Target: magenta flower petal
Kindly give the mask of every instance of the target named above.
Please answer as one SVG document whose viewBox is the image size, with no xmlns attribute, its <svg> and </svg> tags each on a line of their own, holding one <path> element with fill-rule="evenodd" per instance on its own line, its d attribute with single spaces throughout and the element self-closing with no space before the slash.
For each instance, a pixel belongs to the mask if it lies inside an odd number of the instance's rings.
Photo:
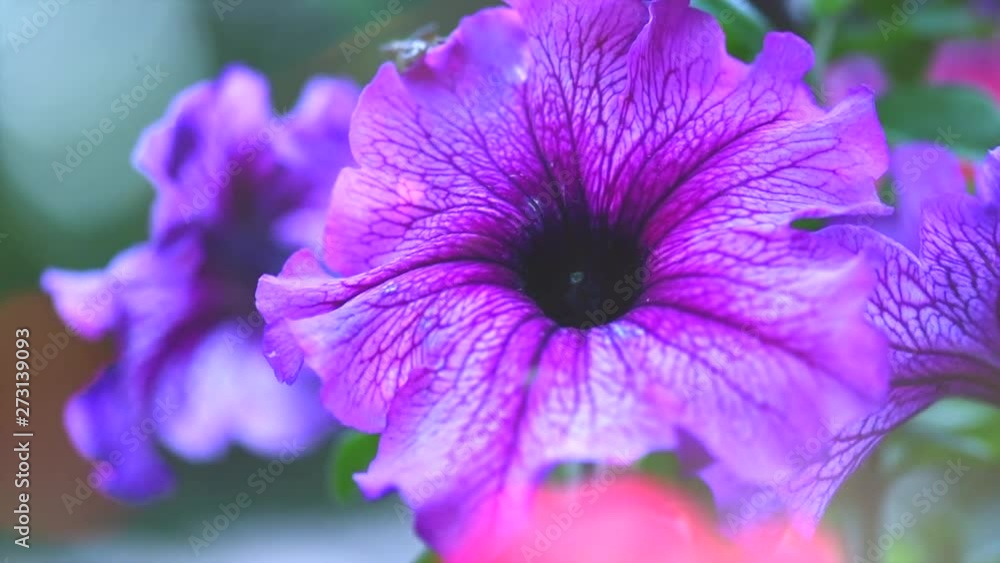
<svg viewBox="0 0 1000 563">
<path fill-rule="evenodd" d="M 869 94 L 854 95 L 828 112 L 814 104 L 802 80 L 813 62 L 808 44 L 789 34 L 771 34 L 752 66 L 727 56 L 721 30 L 711 17 L 678 0 L 526 1 L 468 16 L 448 39 L 402 73 L 384 65 L 362 95 L 352 123 L 351 144 L 359 166 L 344 170 L 333 193 L 322 255 L 298 252 L 279 275 L 261 278 L 256 301 L 267 322 L 265 354 L 282 379 L 291 379 L 302 364 L 321 375 L 325 405 L 346 425 L 383 434 L 378 456 L 358 482 L 370 496 L 395 488 L 416 511 L 418 531 L 446 554 L 478 512 L 506 510 L 486 500 L 528 490 L 554 463 L 578 460 L 625 464 L 653 450 L 674 446 L 683 432 L 753 481 L 785 465 L 783 451 L 828 416 L 838 428 L 880 404 L 886 383 L 885 344 L 863 315 L 875 279 L 864 261 L 823 238 L 797 233 L 789 223 L 803 217 L 885 212 L 873 186 L 887 166 L 886 146 Z"/>
<path fill-rule="evenodd" d="M 151 217 L 151 240 L 121 254 L 102 272 L 71 273 L 51 269 L 41 279 L 65 322 L 90 339 L 113 334 L 120 351 L 114 365 L 114 394 L 97 381 L 67 407 L 67 428 L 81 453 L 96 463 L 111 463 L 122 470 L 121 485 L 108 485 L 107 492 L 130 501 L 152 499 L 163 491 L 160 483 L 152 478 L 146 491 L 129 468 L 150 465 L 157 443 L 192 461 L 214 460 L 235 444 L 265 456 L 282 452 L 292 440 L 307 447 L 318 443 L 334 426 L 318 398 L 318 381 L 315 376 L 291 389 L 277 382 L 261 351 L 263 321 L 253 305 L 256 282 L 263 273 L 277 273 L 282 262 L 298 247 L 319 245 L 330 192 L 340 168 L 351 162 L 346 129 L 358 95 L 355 87 L 342 81 L 318 77 L 307 84 L 297 105 L 286 116 L 273 115 L 264 77 L 243 67 L 230 67 L 216 80 L 193 86 L 178 96 L 163 119 L 145 131 L 134 153 L 135 166 L 149 178 L 158 193 Z M 159 401 L 177 405 L 166 419 L 158 421 L 142 451 L 128 450 L 116 463 L 107 456 L 121 444 L 118 427 L 89 424 L 113 398 L 120 403 L 122 420 L 146 419 Z"/>
<path fill-rule="evenodd" d="M 959 40 L 943 43 L 934 55 L 930 65 L 928 79 L 933 82 L 977 87 L 1000 102 L 1000 67 L 996 64 L 1000 57 L 1000 38 L 982 40 L 974 39 Z"/>
</svg>

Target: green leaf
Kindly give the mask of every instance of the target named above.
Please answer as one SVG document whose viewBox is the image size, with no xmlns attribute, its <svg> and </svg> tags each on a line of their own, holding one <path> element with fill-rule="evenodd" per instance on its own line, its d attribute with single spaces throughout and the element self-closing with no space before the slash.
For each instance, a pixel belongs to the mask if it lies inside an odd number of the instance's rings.
<svg viewBox="0 0 1000 563">
<path fill-rule="evenodd" d="M 328 474 L 328 488 L 335 501 L 342 504 L 353 504 L 365 499 L 353 478 L 354 474 L 365 470 L 374 458 L 377 452 L 379 438 L 378 434 L 364 434 L 352 431 L 345 431 L 331 450 L 330 463 Z"/>
<path fill-rule="evenodd" d="M 413 563 L 442 563 L 441 558 L 435 554 L 429 551 L 425 551 Z"/>
<path fill-rule="evenodd" d="M 725 31 L 729 53 L 745 61 L 750 61 L 759 53 L 762 47 L 764 36 L 771 27 L 770 23 L 764 15 L 747 0 L 694 0 L 691 5 L 715 16 Z"/>
<path fill-rule="evenodd" d="M 854 0 L 813 0 L 813 10 L 815 18 L 826 18 L 838 16 L 844 12 L 854 4 Z"/>
<path fill-rule="evenodd" d="M 976 160 L 981 159 L 988 150 L 1000 145 L 1000 109 L 987 94 L 974 89 L 960 86 L 943 86 L 924 85 L 901 88 L 891 91 L 877 101 L 878 113 L 890 142 L 895 144 L 920 140 L 937 142 L 965 157 Z"/>
<path fill-rule="evenodd" d="M 891 434 L 884 449 L 888 465 L 897 471 L 921 464 L 934 464 L 955 457 L 963 457 L 985 462 L 1000 460 L 1000 411 L 990 406 L 966 400 L 950 399 L 941 401 L 919 415 L 902 427 L 899 432 Z"/>
</svg>

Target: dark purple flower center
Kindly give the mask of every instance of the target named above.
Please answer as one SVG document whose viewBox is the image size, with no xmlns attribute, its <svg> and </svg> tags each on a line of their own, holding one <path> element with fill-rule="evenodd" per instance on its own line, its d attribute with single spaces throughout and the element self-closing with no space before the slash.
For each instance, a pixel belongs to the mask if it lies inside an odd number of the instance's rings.
<svg viewBox="0 0 1000 563">
<path fill-rule="evenodd" d="M 244 315 L 255 309 L 254 299 L 257 283 L 261 275 L 279 273 L 284 262 L 294 249 L 284 247 L 276 241 L 271 231 L 275 214 L 284 210 L 263 209 L 255 199 L 254 186 L 244 184 L 247 180 L 243 174 L 233 179 L 236 184 L 230 194 L 231 200 L 228 206 L 229 220 L 222 224 L 212 226 L 203 234 L 206 252 L 206 261 L 203 272 L 206 278 L 218 282 L 225 293 L 222 300 L 231 314 Z"/>
<path fill-rule="evenodd" d="M 645 253 L 634 235 L 595 225 L 591 220 L 573 221 L 549 221 L 541 231 L 534 234 L 527 244 L 520 263 L 524 290 L 548 317 L 563 327 L 590 328 L 608 323 L 624 315 L 634 304 L 646 278 Z"/>
</svg>

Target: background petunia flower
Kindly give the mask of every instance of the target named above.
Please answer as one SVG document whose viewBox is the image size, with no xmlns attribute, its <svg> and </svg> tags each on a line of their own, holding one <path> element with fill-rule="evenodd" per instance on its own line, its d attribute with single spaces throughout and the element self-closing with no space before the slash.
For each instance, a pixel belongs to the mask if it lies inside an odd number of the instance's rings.
<svg viewBox="0 0 1000 563">
<path fill-rule="evenodd" d="M 938 47 L 931 61 L 927 79 L 935 83 L 963 85 L 978 88 L 990 95 L 1000 103 L 1000 63 L 1000 37 L 989 39 L 968 39 L 956 40 L 943 43 Z"/>
<path fill-rule="evenodd" d="M 838 428 L 875 405 L 886 385 L 885 344 L 862 315 L 874 279 L 864 260 L 789 226 L 795 218 L 882 210 L 873 183 L 886 170 L 886 148 L 869 93 L 852 96 L 828 112 L 816 106 L 802 79 L 814 60 L 807 43 L 789 34 L 770 34 L 752 66 L 727 56 L 722 31 L 712 17 L 679 0 L 517 1 L 467 17 L 450 37 L 402 73 L 387 63 L 363 92 L 352 122 L 351 146 L 359 167 L 344 170 L 334 191 L 322 254 L 296 253 L 278 276 L 262 277 L 257 304 L 269 323 L 266 350 L 280 377 L 290 381 L 303 361 L 324 379 L 323 400 L 339 420 L 365 432 L 383 432 L 377 457 L 357 482 L 370 497 L 394 488 L 417 513 L 417 528 L 434 547 L 448 552 L 474 511 L 504 509 L 483 499 L 500 490 L 527 492 L 544 471 L 560 461 L 635 459 L 653 450 L 673 447 L 681 430 L 752 479 L 764 478 L 783 465 L 786 447 L 825 421 Z"/>
<path fill-rule="evenodd" d="M 151 182 L 158 193 L 151 212 L 151 239 L 119 254 L 104 271 L 75 272 L 53 269 L 43 274 L 42 283 L 67 325 L 89 340 L 112 334 L 119 349 L 118 358 L 67 403 L 64 421 L 78 451 L 96 463 L 104 491 L 123 500 L 145 501 L 170 491 L 174 477 L 156 450 L 159 443 L 192 462 L 215 459 L 233 442 L 261 455 L 274 455 L 286 448 L 310 446 L 332 429 L 332 421 L 318 400 L 318 381 L 291 389 L 277 382 L 260 349 L 263 320 L 254 308 L 254 290 L 260 274 L 277 272 L 293 249 L 319 243 L 329 193 L 339 169 L 351 163 L 346 132 L 357 95 L 356 87 L 340 80 L 316 78 L 306 86 L 296 107 L 286 116 L 273 115 L 265 78 L 237 65 L 213 81 L 195 85 L 178 96 L 163 119 L 145 132 L 134 151 L 134 164 Z"/>
<path fill-rule="evenodd" d="M 808 528 L 817 522 L 837 489 L 887 434 L 942 397 L 963 396 L 1000 404 L 1000 149 L 993 150 L 980 168 L 980 182 L 974 195 L 969 195 L 957 158 L 938 146 L 919 144 L 897 148 L 893 158 L 899 189 L 897 212 L 889 223 L 876 225 L 898 241 L 866 227 L 843 225 L 831 227 L 825 233 L 850 249 L 866 251 L 878 273 L 879 285 L 869 304 L 869 315 L 889 339 L 893 372 L 887 402 L 860 421 L 828 437 L 834 448 L 802 457 L 797 471 L 765 488 L 734 479 L 732 471 L 720 466 L 709 467 L 704 474 L 716 493 L 725 520 L 743 525 L 786 510 L 795 514 L 799 525 Z M 913 166 L 907 179 L 907 166 Z"/>
<path fill-rule="evenodd" d="M 827 69 L 823 80 L 824 90 L 827 105 L 833 106 L 847 98 L 854 92 L 861 88 L 866 88 L 877 96 L 889 89 L 889 80 L 877 59 L 864 55 L 852 55 L 837 60 L 830 64 Z"/>
</svg>

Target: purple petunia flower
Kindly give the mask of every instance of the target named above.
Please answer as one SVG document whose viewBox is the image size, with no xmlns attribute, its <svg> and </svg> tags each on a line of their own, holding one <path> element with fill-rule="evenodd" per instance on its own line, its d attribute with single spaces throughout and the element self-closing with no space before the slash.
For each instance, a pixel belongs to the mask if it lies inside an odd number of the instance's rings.
<svg viewBox="0 0 1000 563">
<path fill-rule="evenodd" d="M 355 86 L 335 79 L 315 79 L 307 85 L 297 106 L 287 116 L 273 116 L 266 79 L 247 69 L 233 66 L 212 82 L 195 85 L 177 97 L 163 120 L 146 130 L 134 153 L 134 162 L 158 190 L 152 211 L 151 239 L 122 253 L 103 271 L 76 272 L 48 270 L 41 281 L 65 322 L 87 339 L 113 334 L 120 348 L 118 359 L 66 405 L 65 420 L 71 439 L 82 454 L 96 463 L 104 492 L 124 500 L 145 501 L 170 491 L 174 478 L 157 451 L 157 443 L 192 461 L 216 459 L 233 442 L 265 456 L 314 443 L 332 429 L 332 421 L 317 399 L 317 385 L 288 388 L 276 381 L 260 350 L 262 319 L 254 307 L 254 290 L 260 274 L 277 272 L 293 249 L 319 243 L 330 190 L 341 167 L 352 163 L 347 144 L 347 126 L 358 94 Z"/>
<path fill-rule="evenodd" d="M 829 228 L 826 234 L 853 250 L 865 250 L 878 272 L 879 285 L 869 305 L 869 316 L 889 338 L 893 373 L 887 402 L 869 416 L 832 436 L 833 449 L 805 458 L 796 472 L 768 490 L 733 479 L 733 472 L 718 465 L 706 471 L 706 477 L 731 520 L 753 503 L 753 519 L 788 510 L 800 518 L 800 525 L 811 528 L 818 520 L 837 489 L 887 434 L 942 397 L 965 396 L 1000 404 L 1000 149 L 994 150 L 982 166 L 975 196 L 968 194 L 958 159 L 939 146 L 915 144 L 894 151 L 894 172 L 899 186 L 897 212 L 890 222 L 876 226 L 898 240 L 894 240 L 865 227 L 842 225 Z"/>
<path fill-rule="evenodd" d="M 877 96 L 885 92 L 889 87 L 889 80 L 878 61 L 871 57 L 863 55 L 853 55 L 833 62 L 828 68 L 825 74 L 824 81 L 826 100 L 829 105 L 834 105 L 847 98 L 853 92 L 860 88 L 866 88 Z"/>
<path fill-rule="evenodd" d="M 356 480 L 370 497 L 395 488 L 416 512 L 418 530 L 437 548 L 447 551 L 463 533 L 471 511 L 504 508 L 486 500 L 501 490 L 515 498 L 553 465 L 565 461 L 630 462 L 653 450 L 673 447 L 686 434 L 754 480 L 777 470 L 786 447 L 825 420 L 839 427 L 874 406 L 886 386 L 885 344 L 862 315 L 874 278 L 862 259 L 789 226 L 794 219 L 834 213 L 880 211 L 874 181 L 886 169 L 886 146 L 868 94 L 853 95 L 829 112 L 816 106 L 802 80 L 813 60 L 807 43 L 789 34 L 770 34 L 757 61 L 748 66 L 726 55 L 722 31 L 712 17 L 678 0 L 512 0 L 510 8 L 486 9 L 464 20 L 453 34 L 402 73 L 387 63 L 363 92 L 352 123 L 351 146 L 359 167 L 344 170 L 334 191 L 322 255 L 297 252 L 278 277 L 262 277 L 257 304 L 268 322 L 265 348 L 280 378 L 291 380 L 304 362 L 324 379 L 323 400 L 339 420 L 365 432 L 383 432 L 377 458 Z"/>
</svg>

